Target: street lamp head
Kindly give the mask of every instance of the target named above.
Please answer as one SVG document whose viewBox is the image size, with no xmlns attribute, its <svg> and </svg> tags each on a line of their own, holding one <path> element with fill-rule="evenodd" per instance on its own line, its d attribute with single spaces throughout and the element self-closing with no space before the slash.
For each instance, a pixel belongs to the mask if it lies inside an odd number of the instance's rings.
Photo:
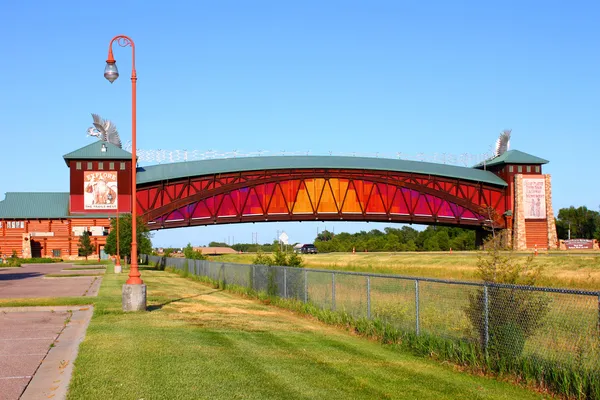
<svg viewBox="0 0 600 400">
<path fill-rule="evenodd" d="M 115 60 L 113 59 L 108 59 L 106 65 L 104 72 L 104 77 L 111 83 L 112 83 L 117 79 L 119 75 Z"/>
</svg>

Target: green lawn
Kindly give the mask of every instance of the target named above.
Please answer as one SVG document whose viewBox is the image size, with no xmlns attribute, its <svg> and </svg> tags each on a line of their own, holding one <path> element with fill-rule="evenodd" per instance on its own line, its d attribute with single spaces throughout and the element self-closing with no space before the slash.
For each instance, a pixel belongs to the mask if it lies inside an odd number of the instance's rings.
<svg viewBox="0 0 600 400">
<path fill-rule="evenodd" d="M 388 253 L 381 252 L 363 253 L 326 253 L 302 256 L 307 268 L 345 270 L 360 272 L 366 272 L 462 280 L 476 280 L 478 255 L 482 252 L 410 252 Z M 578 288 L 596 290 L 600 287 L 600 252 L 596 251 L 583 253 L 570 253 L 564 252 L 540 253 L 534 260 L 546 266 L 538 286 Z M 251 264 L 256 254 L 232 254 L 208 258 L 211 260 Z M 518 253 L 524 260 L 529 253 Z"/>
<path fill-rule="evenodd" d="M 148 287 L 149 312 L 124 314 L 121 310 L 121 286 L 127 278 L 126 274 L 114 275 L 111 267 L 104 278 L 98 298 L 94 299 L 95 312 L 78 355 L 68 399 L 305 399 L 374 399 L 378 398 L 419 399 L 533 399 L 541 396 L 504 382 L 457 372 L 450 366 L 409 355 L 291 312 L 241 297 L 165 272 L 142 270 L 142 276 Z M 48 303 L 52 300 L 38 300 Z"/>
</svg>

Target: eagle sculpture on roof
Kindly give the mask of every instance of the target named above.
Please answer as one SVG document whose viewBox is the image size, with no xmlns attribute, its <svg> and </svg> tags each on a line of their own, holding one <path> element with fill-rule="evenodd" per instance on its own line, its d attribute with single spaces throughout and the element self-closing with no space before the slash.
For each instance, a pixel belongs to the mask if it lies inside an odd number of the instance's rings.
<svg viewBox="0 0 600 400">
<path fill-rule="evenodd" d="M 87 135 L 96 137 L 100 140 L 110 143 L 122 149 L 121 141 L 115 124 L 108 120 L 104 120 L 98 115 L 92 113 L 93 121 L 93 126 L 88 128 Z"/>
<path fill-rule="evenodd" d="M 503 154 L 507 151 L 508 151 L 510 144 L 511 130 L 504 130 L 500 135 L 496 142 L 496 144 L 494 153 L 494 157 L 497 157 Z"/>
</svg>

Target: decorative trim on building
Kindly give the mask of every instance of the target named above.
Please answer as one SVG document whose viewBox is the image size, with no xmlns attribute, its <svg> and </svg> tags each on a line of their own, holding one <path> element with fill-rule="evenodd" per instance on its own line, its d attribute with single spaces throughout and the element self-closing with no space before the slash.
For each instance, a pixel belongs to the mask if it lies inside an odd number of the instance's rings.
<svg viewBox="0 0 600 400">
<path fill-rule="evenodd" d="M 515 208 L 513 232 L 513 250 L 527 250 L 526 239 L 526 232 L 524 210 L 523 182 L 523 174 L 516 174 L 514 177 L 514 185 L 515 197 L 514 202 Z"/>
<path fill-rule="evenodd" d="M 555 220 L 553 212 L 552 201 L 551 178 L 551 174 L 545 174 L 545 186 L 546 194 L 545 192 L 546 202 L 547 225 L 548 231 L 548 249 L 558 249 L 558 241 Z"/>
</svg>

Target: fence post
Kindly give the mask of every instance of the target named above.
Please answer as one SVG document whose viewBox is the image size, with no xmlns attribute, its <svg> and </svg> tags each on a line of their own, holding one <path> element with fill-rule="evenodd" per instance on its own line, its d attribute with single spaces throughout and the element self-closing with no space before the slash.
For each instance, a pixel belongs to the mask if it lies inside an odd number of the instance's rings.
<svg viewBox="0 0 600 400">
<path fill-rule="evenodd" d="M 255 265 L 252 265 L 252 289 L 255 290 L 256 290 L 255 287 L 256 286 L 255 283 Z"/>
<path fill-rule="evenodd" d="M 304 303 L 307 303 L 308 301 L 308 286 L 307 275 L 307 271 L 308 270 L 304 269 Z"/>
<path fill-rule="evenodd" d="M 287 298 L 287 269 L 285 266 L 283 269 L 283 297 L 286 298 Z"/>
<path fill-rule="evenodd" d="M 335 285 L 335 274 L 333 271 L 332 276 L 332 310 L 335 311 L 336 306 Z"/>
<path fill-rule="evenodd" d="M 598 335 L 600 338 L 600 295 L 599 293 L 598 300 Z"/>
<path fill-rule="evenodd" d="M 484 352 L 487 353 L 489 341 L 489 304 L 488 291 L 488 287 L 486 284 L 484 287 Z"/>
<path fill-rule="evenodd" d="M 367 318 L 370 319 L 371 317 L 371 299 L 370 280 L 370 276 L 367 276 Z"/>
<path fill-rule="evenodd" d="M 416 325 L 415 323 L 416 329 L 416 334 L 417 336 L 420 334 L 420 330 L 419 303 L 419 281 L 415 279 L 415 298 L 416 318 Z"/>
</svg>

